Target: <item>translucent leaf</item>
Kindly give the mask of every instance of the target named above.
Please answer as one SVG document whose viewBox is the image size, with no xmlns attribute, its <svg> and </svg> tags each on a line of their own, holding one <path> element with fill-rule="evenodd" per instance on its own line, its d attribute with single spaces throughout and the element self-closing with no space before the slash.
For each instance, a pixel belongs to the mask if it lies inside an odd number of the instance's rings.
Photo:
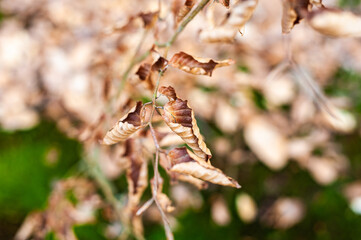
<svg viewBox="0 0 361 240">
<path fill-rule="evenodd" d="M 282 26 L 282 32 L 285 33 L 289 33 L 296 24 L 298 24 L 303 17 L 301 16 L 302 12 L 303 11 L 307 11 L 309 4 L 309 0 L 283 0 L 283 5 Z"/>
<path fill-rule="evenodd" d="M 186 72 L 191 73 L 197 75 L 207 75 L 211 76 L 214 69 L 219 67 L 228 66 L 234 63 L 234 61 L 230 59 L 228 59 L 221 61 L 215 61 L 211 59 L 197 58 L 195 58 L 188 54 L 183 52 L 179 52 L 174 55 L 173 56 L 170 61 L 170 65 L 174 67 L 178 68 Z"/>
<path fill-rule="evenodd" d="M 194 152 L 197 156 L 207 162 L 212 156 L 210 151 L 207 147 L 200 133 L 194 114 L 193 110 L 189 107 L 186 100 L 178 99 L 174 90 L 171 86 L 167 87 L 162 86 L 159 90 L 159 92 L 167 96 L 170 101 L 164 105 L 164 111 L 162 115 L 163 118 L 166 123 L 171 129 L 174 132 L 182 138 Z"/>
<path fill-rule="evenodd" d="M 194 2 L 196 1 L 192 0 L 186 0 L 184 4 L 179 10 L 177 14 L 176 19 L 177 24 L 182 21 L 185 16 L 190 12 L 193 7 L 195 3 Z"/>
<path fill-rule="evenodd" d="M 170 171 L 190 175 L 196 178 L 216 184 L 233 187 L 240 188 L 241 186 L 233 179 L 227 176 L 219 169 L 214 167 L 208 163 L 205 162 L 194 154 L 188 150 L 184 147 L 182 148 L 176 148 L 170 151 L 167 156 L 171 162 L 171 166 Z"/>
<path fill-rule="evenodd" d="M 256 7 L 258 3 L 258 0 L 240 0 L 233 6 L 230 14 L 225 25 L 229 26 L 229 25 L 235 28 L 242 28 L 246 23 L 251 18 Z"/>
<path fill-rule="evenodd" d="M 311 27 L 322 34 L 333 37 L 361 37 L 361 17 L 356 15 L 351 12 L 332 9 L 323 8 L 316 11 L 311 12 L 308 17 L 308 22 Z"/>
<path fill-rule="evenodd" d="M 147 162 L 142 158 L 140 153 L 142 149 L 137 149 L 136 142 L 132 139 L 128 139 L 126 142 L 126 148 L 125 157 L 127 157 L 129 162 L 129 166 L 127 170 L 126 176 L 128 184 L 128 205 L 129 209 L 133 209 L 138 206 L 141 197 L 148 184 L 148 173 Z"/>
<path fill-rule="evenodd" d="M 103 144 L 110 145 L 122 141 L 124 141 L 130 136 L 142 127 L 140 114 L 143 106 L 142 102 L 139 101 L 133 109 L 129 111 L 129 113 L 122 118 L 108 131 L 103 139 L 102 145 Z"/>
</svg>

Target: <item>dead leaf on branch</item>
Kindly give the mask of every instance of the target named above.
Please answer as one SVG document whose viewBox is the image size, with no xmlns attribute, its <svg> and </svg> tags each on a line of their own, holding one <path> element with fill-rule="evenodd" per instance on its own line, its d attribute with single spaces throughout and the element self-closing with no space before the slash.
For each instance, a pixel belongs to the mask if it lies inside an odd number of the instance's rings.
<svg viewBox="0 0 361 240">
<path fill-rule="evenodd" d="M 227 26 L 231 26 L 238 29 L 242 28 L 248 22 L 252 16 L 255 9 L 258 3 L 258 0 L 239 0 L 232 8 L 232 9 L 228 18 L 225 24 Z"/>
<path fill-rule="evenodd" d="M 144 28 L 149 29 L 151 29 L 155 24 L 158 18 L 158 11 L 154 12 L 140 13 L 138 16 L 142 19 L 144 26 Z"/>
<path fill-rule="evenodd" d="M 102 144 L 109 145 L 114 144 L 121 141 L 124 141 L 134 133 L 142 127 L 141 109 L 143 108 L 143 104 L 139 101 L 133 109 L 129 111 L 127 115 L 126 115 L 122 118 L 108 131 L 103 139 Z"/>
<path fill-rule="evenodd" d="M 230 2 L 230 0 L 218 0 L 216 1 L 220 3 L 227 8 L 229 8 Z"/>
<path fill-rule="evenodd" d="M 228 59 L 221 61 L 215 61 L 211 59 L 199 58 L 195 58 L 192 56 L 188 54 L 183 52 L 179 52 L 179 53 L 174 54 L 169 63 L 172 66 L 179 69 L 192 74 L 199 75 L 206 75 L 211 76 L 214 69 L 217 68 L 227 66 L 228 66 L 235 63 L 232 59 Z"/>
<path fill-rule="evenodd" d="M 178 25 L 191 10 L 193 7 L 195 3 L 195 1 L 193 0 L 186 0 L 184 4 L 179 10 L 176 16 L 176 22 Z"/>
<path fill-rule="evenodd" d="M 126 151 L 124 156 L 128 158 L 129 164 L 126 175 L 128 184 L 128 206 L 129 210 L 133 211 L 138 205 L 140 201 L 142 195 L 148 184 L 148 174 L 147 161 L 141 157 L 141 149 L 137 149 L 137 144 L 134 139 L 128 139 L 125 144 L 126 144 Z"/>
<path fill-rule="evenodd" d="M 310 6 L 309 0 L 283 0 L 282 4 L 283 4 L 282 26 L 282 32 L 285 33 L 289 33 L 295 25 L 299 23 L 303 18 L 303 12 L 307 12 L 308 10 L 309 4 Z"/>
<path fill-rule="evenodd" d="M 181 137 L 194 152 L 197 156 L 207 162 L 212 156 L 210 151 L 207 147 L 200 133 L 194 114 L 193 110 L 188 106 L 187 101 L 177 98 L 175 91 L 171 86 L 166 87 L 162 86 L 158 91 L 168 97 L 170 101 L 164 105 L 164 111 L 162 116 L 167 125 L 171 128 L 171 130 Z"/>
<path fill-rule="evenodd" d="M 181 148 L 176 148 L 170 151 L 167 156 L 171 162 L 171 166 L 170 171 L 173 172 L 180 173 L 193 176 L 193 177 L 216 184 L 238 188 L 242 187 L 235 180 L 227 176 L 219 169 L 214 167 L 208 163 L 205 162 L 197 156 L 191 152 L 185 147 Z"/>
<path fill-rule="evenodd" d="M 361 16 L 356 15 L 351 12 L 334 9 L 329 9 L 323 8 L 312 12 L 308 15 L 307 19 L 308 24 L 315 30 L 322 34 L 333 37 L 361 37 Z"/>
<path fill-rule="evenodd" d="M 173 183 L 179 181 L 186 182 L 198 188 L 199 190 L 203 189 L 207 189 L 208 187 L 208 183 L 201 180 L 190 175 L 180 173 L 172 172 L 171 171 L 171 176 Z"/>
</svg>

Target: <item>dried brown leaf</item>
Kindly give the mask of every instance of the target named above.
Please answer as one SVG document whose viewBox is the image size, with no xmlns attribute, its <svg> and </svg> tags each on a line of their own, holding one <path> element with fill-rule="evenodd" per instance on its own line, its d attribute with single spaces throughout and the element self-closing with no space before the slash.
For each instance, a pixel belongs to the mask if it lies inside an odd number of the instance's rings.
<svg viewBox="0 0 361 240">
<path fill-rule="evenodd" d="M 285 33 L 289 33 L 295 25 L 299 23 L 303 18 L 303 12 L 308 10 L 309 2 L 309 0 L 283 0 L 283 5 L 282 26 L 282 32 Z"/>
<path fill-rule="evenodd" d="M 197 75 L 206 75 L 211 76 L 214 69 L 220 67 L 228 66 L 234 63 L 234 61 L 230 59 L 228 59 L 221 61 L 215 61 L 211 59 L 198 58 L 194 58 L 194 57 L 188 54 L 183 52 L 179 52 L 179 53 L 174 54 L 170 61 L 170 65 L 176 68 L 178 68 L 186 72 L 191 73 Z"/>
<path fill-rule="evenodd" d="M 208 187 L 208 183 L 201 180 L 190 175 L 173 172 L 171 176 L 173 181 L 179 181 L 186 182 L 193 185 L 199 189 L 205 189 Z"/>
<path fill-rule="evenodd" d="M 201 42 L 216 43 L 232 43 L 234 40 L 237 33 L 237 30 L 234 29 L 229 27 L 215 27 L 217 28 L 203 30 L 200 32 L 199 37 Z"/>
<path fill-rule="evenodd" d="M 232 8 L 232 10 L 225 24 L 225 25 L 234 27 L 239 29 L 243 27 L 246 23 L 251 18 L 256 7 L 258 3 L 258 0 L 239 0 Z"/>
<path fill-rule="evenodd" d="M 153 27 L 156 22 L 158 18 L 158 11 L 154 12 L 140 13 L 138 16 L 142 19 L 144 26 L 144 28 L 149 29 Z"/>
<path fill-rule="evenodd" d="M 176 17 L 176 22 L 177 24 L 183 20 L 186 15 L 190 12 L 193 7 L 195 3 L 195 1 L 193 0 L 186 0 L 184 4 L 179 10 Z"/>
<path fill-rule="evenodd" d="M 177 98 L 176 94 L 174 90 L 171 86 L 166 87 L 162 86 L 159 90 L 160 93 L 164 94 L 168 97 L 170 101 L 164 106 L 164 111 L 162 115 L 163 118 L 166 123 L 171 129 L 174 132 L 182 138 L 194 152 L 197 156 L 207 162 L 212 156 L 210 151 L 207 147 L 200 133 L 194 114 L 193 110 L 189 107 L 186 100 L 184 101 L 181 99 Z"/>
<path fill-rule="evenodd" d="M 121 141 L 124 141 L 130 136 L 142 127 L 142 122 L 140 114 L 143 106 L 142 102 L 139 101 L 133 109 L 129 111 L 127 115 L 126 115 L 117 122 L 107 133 L 103 139 L 102 144 L 109 145 L 114 144 Z"/>
<path fill-rule="evenodd" d="M 221 4 L 227 8 L 229 8 L 230 2 L 230 0 L 218 0 L 217 2 L 221 3 Z"/>
<path fill-rule="evenodd" d="M 138 206 L 141 197 L 148 184 L 148 172 L 147 163 L 141 156 L 141 150 L 137 148 L 135 140 L 129 138 L 126 142 L 126 151 L 124 155 L 128 158 L 129 163 L 129 167 L 126 174 L 128 185 L 128 195 L 129 199 L 128 202 L 128 206 L 131 210 L 136 208 Z"/>
<path fill-rule="evenodd" d="M 361 37 L 361 16 L 356 15 L 351 12 L 332 9 L 323 8 L 312 12 L 308 15 L 308 22 L 311 27 L 322 34 L 333 37 Z"/>
<path fill-rule="evenodd" d="M 171 172 L 175 172 L 190 175 L 196 178 L 216 184 L 233 187 L 240 188 L 241 186 L 233 179 L 225 175 L 220 169 L 216 168 L 209 164 L 205 162 L 187 149 L 186 146 L 182 148 L 176 148 L 170 151 L 167 156 L 170 161 L 172 166 L 170 169 Z"/>
</svg>

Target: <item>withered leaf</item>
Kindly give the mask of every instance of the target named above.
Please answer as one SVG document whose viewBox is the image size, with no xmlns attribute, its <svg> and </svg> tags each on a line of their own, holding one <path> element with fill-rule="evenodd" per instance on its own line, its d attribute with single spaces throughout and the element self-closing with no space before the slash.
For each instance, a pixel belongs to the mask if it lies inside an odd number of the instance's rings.
<svg viewBox="0 0 361 240">
<path fill-rule="evenodd" d="M 243 27 L 246 23 L 251 18 L 256 7 L 258 3 L 258 0 L 239 0 L 232 8 L 232 10 L 226 22 L 226 25 L 231 26 L 238 29 Z"/>
<path fill-rule="evenodd" d="M 230 2 L 229 0 L 218 0 L 217 2 L 221 3 L 221 4 L 227 8 L 229 8 Z"/>
<path fill-rule="evenodd" d="M 128 158 L 129 164 L 126 175 L 128 184 L 128 196 L 129 194 L 128 207 L 131 209 L 135 208 L 139 203 L 142 195 L 147 186 L 148 182 L 148 172 L 147 163 L 141 156 L 137 150 L 135 145 L 136 143 L 134 139 L 128 139 L 126 142 L 126 151 L 124 156 Z"/>
<path fill-rule="evenodd" d="M 303 12 L 307 12 L 309 4 L 309 0 L 283 0 L 283 5 L 282 26 L 282 32 L 285 33 L 289 33 L 295 25 L 299 23 L 303 18 Z"/>
<path fill-rule="evenodd" d="M 140 13 L 138 16 L 142 19 L 144 26 L 144 28 L 149 29 L 153 27 L 156 22 L 158 18 L 158 11 L 154 12 Z"/>
<path fill-rule="evenodd" d="M 199 35 L 200 42 L 217 43 L 232 43 L 234 40 L 237 33 L 237 30 L 234 29 L 229 27 L 217 27 L 215 28 L 202 30 Z"/>
<path fill-rule="evenodd" d="M 171 66 L 178 68 L 186 72 L 191 73 L 197 75 L 206 75 L 211 76 L 214 69 L 219 67 L 228 66 L 234 63 L 234 61 L 230 59 L 228 59 L 221 61 L 215 61 L 211 59 L 209 59 L 195 58 L 188 54 L 183 52 L 179 52 L 179 53 L 174 54 L 169 63 L 170 63 Z"/>
<path fill-rule="evenodd" d="M 190 175 L 180 173 L 172 172 L 172 174 L 171 176 L 173 181 L 179 181 L 186 182 L 193 185 L 199 189 L 205 189 L 208 187 L 208 183 L 203 181 L 203 180 L 196 178 Z"/>
<path fill-rule="evenodd" d="M 314 29 L 322 34 L 333 37 L 361 37 L 361 16 L 356 15 L 351 12 L 338 10 L 334 9 L 329 9 L 323 8 L 318 10 L 314 11 L 309 14 L 307 19 L 310 26 Z"/>
<path fill-rule="evenodd" d="M 179 99 L 176 95 L 174 89 L 170 86 L 166 87 L 162 86 L 159 90 L 159 92 L 167 96 L 170 101 L 164 105 L 164 111 L 162 116 L 167 125 L 171 128 L 171 130 L 181 137 L 194 152 L 197 156 L 207 162 L 212 156 L 210 151 L 207 147 L 200 133 L 194 114 L 193 110 L 189 107 L 186 100 Z"/>
<path fill-rule="evenodd" d="M 168 65 L 168 60 L 160 56 L 153 64 L 151 68 L 152 71 L 163 71 L 163 73 L 166 69 Z"/>
<path fill-rule="evenodd" d="M 179 10 L 176 17 L 176 22 L 177 24 L 182 21 L 185 16 L 190 12 L 194 5 L 195 0 L 186 0 L 184 4 Z"/>
<path fill-rule="evenodd" d="M 147 63 L 143 63 L 139 68 L 136 73 L 137 76 L 138 74 L 139 79 L 143 81 L 147 86 L 148 89 L 154 89 L 153 78 L 153 73 L 151 70 L 151 64 Z"/>
<path fill-rule="evenodd" d="M 142 102 L 139 101 L 133 109 L 129 111 L 127 115 L 126 115 L 122 118 L 108 131 L 103 139 L 102 144 L 109 145 L 114 144 L 121 141 L 124 141 L 131 135 L 141 128 L 142 128 L 142 123 L 140 114 L 143 106 Z"/>
<path fill-rule="evenodd" d="M 176 148 L 170 151 L 167 156 L 171 162 L 172 167 L 170 169 L 171 172 L 175 172 L 190 175 L 196 178 L 216 184 L 238 188 L 242 187 L 235 180 L 227 176 L 219 169 L 214 167 L 208 163 L 205 162 L 187 149 L 186 146 L 182 148 Z"/>
</svg>

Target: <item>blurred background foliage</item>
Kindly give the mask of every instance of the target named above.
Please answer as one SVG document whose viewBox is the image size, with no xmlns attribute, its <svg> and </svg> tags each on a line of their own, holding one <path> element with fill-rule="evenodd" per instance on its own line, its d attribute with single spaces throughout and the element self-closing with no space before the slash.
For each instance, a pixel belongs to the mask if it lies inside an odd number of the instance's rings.
<svg viewBox="0 0 361 240">
<path fill-rule="evenodd" d="M 239 166 L 237 179 L 242 185 L 242 189 L 238 190 L 216 186 L 212 186 L 206 190 L 200 191 L 204 204 L 198 209 L 189 208 L 177 217 L 177 226 L 174 233 L 177 240 L 188 239 L 243 239 L 247 240 L 260 239 L 272 240 L 293 239 L 315 239 L 319 240 L 334 239 L 356 240 L 361 239 L 361 216 L 352 211 L 347 200 L 342 192 L 345 184 L 358 180 L 361 175 L 361 169 L 360 132 L 335 135 L 335 141 L 342 147 L 342 151 L 350 162 L 349 171 L 330 185 L 324 186 L 317 184 L 308 171 L 299 167 L 295 162 L 290 161 L 286 167 L 277 172 L 271 170 L 259 161 L 250 163 L 248 162 Z M 44 117 L 37 126 L 28 130 L 11 132 L 4 130 L 0 130 L 0 239 L 4 240 L 12 238 L 24 220 L 27 214 L 35 210 L 45 210 L 48 203 L 48 197 L 54 184 L 57 180 L 76 175 L 86 176 L 81 158 L 82 148 L 81 143 L 67 137 L 57 129 L 56 123 Z M 257 220 L 248 224 L 241 221 L 237 214 L 235 202 L 236 195 L 244 191 L 252 196 L 260 209 L 260 213 L 279 196 L 298 197 L 304 201 L 306 213 L 301 222 L 290 228 L 285 230 L 266 227 Z M 340 68 L 325 87 L 326 96 L 348 96 L 352 102 L 351 112 L 356 114 L 358 124 L 361 120 L 361 76 L 356 72 L 350 69 Z M 96 223 L 74 226 L 73 231 L 79 240 L 99 240 L 106 239 L 103 233 L 107 223 L 99 213 Z M 221 135 L 240 143 L 244 144 L 242 131 L 232 135 L 221 131 L 214 122 L 198 117 L 198 123 L 202 133 L 210 142 Z M 211 214 L 211 205 L 216 194 L 222 194 L 230 211 L 231 222 L 225 226 L 220 226 L 214 223 Z M 145 221 L 145 239 L 165 239 L 164 231 L 161 225 Z M 260 91 L 254 89 L 252 93 L 254 102 L 260 110 L 266 111 L 268 107 L 266 99 Z M 360 4 L 360 0 L 339 0 L 339 6 L 345 8 L 351 8 Z M 120 192 L 128 188 L 124 175 L 113 182 Z M 218 92 L 217 88 L 199 86 L 200 90 L 207 92 Z M 151 195 L 149 185 L 142 199 L 147 200 Z M 241 72 L 249 72 L 248 68 L 242 65 L 237 68 Z M 54 233 L 48 232 L 46 239 L 56 239 Z M 165 192 L 169 192 L 168 181 L 165 181 Z M 0 21 L 6 17 L 0 11 Z M 168 179 L 163 170 L 162 177 Z M 253 153 L 248 149 L 248 154 Z M 73 199 L 70 193 L 69 199 Z M 286 110 L 290 107 L 284 106 Z"/>
<path fill-rule="evenodd" d="M 282 170 L 276 173 L 259 162 L 255 164 L 243 164 L 237 178 L 244 185 L 241 190 L 219 187 L 201 191 L 205 204 L 198 210 L 187 209 L 177 220 L 179 225 L 175 233 L 175 239 L 265 239 L 269 240 L 292 239 L 343 239 L 356 240 L 361 238 L 361 216 L 352 211 L 342 193 L 342 188 L 344 184 L 358 179 L 361 174 L 361 156 L 360 145 L 361 139 L 358 133 L 336 136 L 351 164 L 349 173 L 328 186 L 319 186 L 311 177 L 308 171 L 300 169 L 295 163 L 291 162 Z M 80 161 L 81 144 L 68 138 L 58 131 L 55 124 L 44 119 L 40 124 L 31 130 L 12 132 L 1 131 L 0 136 L 0 231 L 0 239 L 11 239 L 28 213 L 32 211 L 46 208 L 48 196 L 52 188 L 52 183 L 59 179 L 76 174 L 82 174 L 82 165 Z M 288 230 L 277 230 L 265 227 L 257 221 L 250 224 L 243 223 L 237 215 L 235 207 L 235 194 L 244 191 L 254 197 L 256 202 L 266 204 L 281 195 L 302 198 L 307 208 L 307 213 L 301 222 Z M 351 96 L 353 103 L 352 112 L 357 112 L 359 121 L 361 114 L 361 99 L 359 95 L 361 87 L 361 76 L 351 71 L 340 69 L 326 89 L 327 95 L 342 95 Z M 214 223 L 210 213 L 211 200 L 216 191 L 223 195 L 231 212 L 232 223 L 222 228 Z M 97 240 L 106 239 L 102 234 L 103 224 L 95 224 L 75 226 L 74 230 L 79 240 Z M 145 235 L 146 239 L 165 239 L 164 231 L 161 225 L 147 223 Z M 200 130 L 209 138 L 225 134 L 213 124 L 199 119 Z M 124 177 L 117 180 L 118 189 L 126 189 L 126 181 Z M 258 105 L 264 105 L 262 96 L 257 96 L 254 101 L 261 101 Z M 150 189 L 146 190 L 145 199 L 150 196 Z M 47 239 L 54 239 L 53 235 L 49 234 Z M 58 156 L 50 156 L 53 152 Z M 270 184 L 275 185 L 269 190 Z"/>
</svg>

